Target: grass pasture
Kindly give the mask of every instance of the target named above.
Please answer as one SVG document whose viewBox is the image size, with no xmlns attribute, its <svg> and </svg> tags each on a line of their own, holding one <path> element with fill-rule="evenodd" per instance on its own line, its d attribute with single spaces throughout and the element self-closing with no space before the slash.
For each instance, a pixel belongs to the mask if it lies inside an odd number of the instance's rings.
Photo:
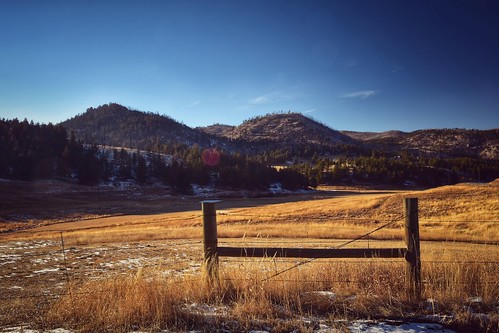
<svg viewBox="0 0 499 333">
<path fill-rule="evenodd" d="M 422 250 L 423 297 L 419 302 L 406 297 L 404 259 L 320 259 L 304 264 L 308 259 L 264 258 L 220 258 L 220 283 L 214 287 L 206 284 L 202 274 L 202 215 L 198 198 L 166 198 L 137 196 L 127 209 L 115 193 L 109 193 L 107 201 L 85 201 L 86 193 L 75 206 L 65 207 L 72 214 L 70 218 L 59 212 L 55 220 L 44 214 L 37 215 L 35 206 L 30 213 L 32 221 L 17 221 L 18 225 L 38 225 L 2 234 L 0 241 L 0 327 L 27 325 L 39 328 L 61 327 L 89 332 L 99 331 L 120 332 L 169 329 L 179 331 L 203 327 L 211 330 L 245 331 L 272 328 L 272 332 L 312 332 L 322 325 L 348 332 L 344 319 L 360 318 L 409 320 L 438 319 L 459 331 L 496 332 L 499 328 L 499 181 L 488 184 L 464 184 L 415 192 L 365 190 L 326 192 L 277 198 L 227 199 L 217 204 L 219 243 L 234 246 L 335 247 L 387 223 L 393 223 L 366 238 L 348 245 L 352 247 L 403 247 L 403 197 L 419 197 L 419 213 Z M 63 194 L 39 199 L 55 209 Z M 20 201 L 19 214 L 24 209 Z M 90 214 L 95 206 L 95 215 Z"/>
</svg>

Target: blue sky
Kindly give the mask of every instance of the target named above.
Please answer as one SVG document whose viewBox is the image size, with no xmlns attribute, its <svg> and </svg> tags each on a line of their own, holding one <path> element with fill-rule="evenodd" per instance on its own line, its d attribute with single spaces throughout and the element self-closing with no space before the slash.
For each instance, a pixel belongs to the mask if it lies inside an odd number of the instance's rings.
<svg viewBox="0 0 499 333">
<path fill-rule="evenodd" d="M 469 128 L 486 129 L 499 127 L 499 7 L 496 1 L 383 1 L 257 1 L 98 1 L 0 0 L 0 117 L 57 123 L 98 105 L 114 102 L 139 110 L 165 114 L 192 127 L 220 123 L 236 125 L 251 117 L 281 111 L 300 112 L 338 130 L 379 131 L 394 129 L 408 131 L 427 128 Z"/>
</svg>

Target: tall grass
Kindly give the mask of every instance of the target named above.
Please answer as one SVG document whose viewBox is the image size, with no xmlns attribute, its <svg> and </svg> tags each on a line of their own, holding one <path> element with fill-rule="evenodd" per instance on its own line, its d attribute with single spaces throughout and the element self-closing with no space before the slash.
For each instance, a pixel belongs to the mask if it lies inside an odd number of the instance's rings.
<svg viewBox="0 0 499 333">
<path fill-rule="evenodd" d="M 471 245 L 456 242 L 430 243 L 422 242 L 423 299 L 419 302 L 407 297 L 403 260 L 393 261 L 375 259 L 358 262 L 339 260 L 319 260 L 267 279 L 293 264 L 271 260 L 249 260 L 231 264 L 222 260 L 219 283 L 210 285 L 199 275 L 178 277 L 166 276 L 162 268 L 140 270 L 129 275 L 96 280 L 79 281 L 69 284 L 67 292 L 55 301 L 49 298 L 34 302 L 29 299 L 20 299 L 0 305 L 0 310 L 8 314 L 5 323 L 34 321 L 41 327 L 63 327 L 89 332 L 127 332 L 134 330 L 172 329 L 176 331 L 202 327 L 240 331 L 271 327 L 273 332 L 296 330 L 312 331 L 304 318 L 321 317 L 331 326 L 341 325 L 334 320 L 352 318 L 402 317 L 439 314 L 452 315 L 451 322 L 464 327 L 472 327 L 475 332 L 499 332 L 499 283 L 496 279 L 499 275 L 497 246 L 481 246 L 479 252 Z M 402 237 L 402 200 L 406 195 L 419 197 L 420 237 L 427 240 L 451 240 L 497 242 L 499 238 L 497 184 L 481 186 L 462 185 L 414 193 L 374 194 L 356 197 L 346 197 L 218 211 L 219 238 L 281 238 L 305 241 L 309 238 L 353 238 L 372 230 L 387 221 L 396 220 L 400 222 L 373 234 L 371 238 L 396 240 Z M 96 244 L 150 241 L 164 239 L 200 239 L 202 233 L 200 212 L 180 213 L 86 221 L 64 226 L 64 239 L 67 246 L 92 246 Z M 29 233 L 8 235 L 13 239 L 59 239 L 58 225 Z M 487 316 L 476 316 L 477 311 Z"/>
<path fill-rule="evenodd" d="M 186 330 L 203 327 L 208 330 L 220 329 L 228 326 L 235 331 L 272 327 L 273 332 L 288 331 L 292 328 L 301 331 L 311 331 L 305 319 L 321 317 L 332 326 L 339 325 L 335 320 L 353 318 L 371 318 L 402 317 L 418 315 L 453 314 L 453 323 L 462 326 L 471 325 L 479 332 L 493 332 L 499 328 L 499 316 L 496 310 L 499 286 L 496 280 L 499 270 L 495 265 L 475 265 L 467 263 L 457 263 L 445 265 L 430 262 L 423 264 L 424 295 L 420 302 L 410 300 L 407 296 L 403 263 L 373 259 L 361 263 L 346 261 L 321 261 L 300 267 L 269 279 L 266 279 L 282 269 L 272 259 L 239 263 L 238 269 L 222 266 L 218 284 L 208 284 L 200 275 L 183 277 L 165 277 L 160 270 L 140 270 L 133 275 L 72 285 L 68 293 L 54 303 L 44 317 L 46 322 L 55 327 L 77 328 L 83 332 L 103 331 L 122 332 L 139 329 L 154 330 L 159 329 Z M 470 314 L 470 305 L 478 295 L 482 299 L 472 310 L 489 314 L 487 321 L 480 321 Z"/>
</svg>

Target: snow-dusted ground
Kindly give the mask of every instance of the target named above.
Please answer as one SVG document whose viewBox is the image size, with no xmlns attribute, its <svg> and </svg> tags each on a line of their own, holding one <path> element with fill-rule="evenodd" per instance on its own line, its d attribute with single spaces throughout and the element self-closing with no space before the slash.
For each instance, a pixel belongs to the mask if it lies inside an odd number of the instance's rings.
<svg viewBox="0 0 499 333">
<path fill-rule="evenodd" d="M 173 242 L 158 241 L 138 244 L 105 245 L 89 248 L 77 246 L 71 246 L 63 251 L 60 242 L 52 241 L 33 241 L 25 242 L 17 241 L 0 243 L 0 294 L 13 297 L 20 296 L 29 291 L 30 284 L 36 281 L 50 286 L 44 292 L 57 295 L 65 287 L 67 274 L 72 278 L 80 277 L 93 279 L 114 274 L 126 274 L 139 268 L 160 265 L 165 275 L 172 276 L 188 274 L 199 274 L 201 265 L 199 255 L 202 245 L 199 240 L 180 240 Z M 431 332 L 451 333 L 455 332 L 435 323 L 420 323 L 396 321 L 376 321 L 358 320 L 349 322 L 342 322 L 343 327 L 347 326 L 352 333 L 416 333 Z M 185 304 L 185 310 L 199 316 L 208 318 L 218 317 L 222 318 L 231 312 L 229 308 L 204 304 Z M 315 333 L 341 332 L 325 320 L 303 318 L 303 322 Z M 38 333 L 39 331 L 18 326 L 14 327 L 0 328 L 0 333 Z M 312 296 L 322 297 L 333 300 L 337 297 L 332 291 L 319 291 L 306 292 Z M 73 333 L 63 329 L 55 329 L 42 332 L 57 333 Z M 427 304 L 434 309 L 438 306 L 437 300 L 428 299 Z M 481 303 L 481 297 L 468 300 L 468 304 Z M 272 332 L 271 327 L 253 333 Z M 428 318 L 427 321 L 436 321 L 440 318 Z"/>
<path fill-rule="evenodd" d="M 355 321 L 348 324 L 348 328 L 351 333 L 426 333 L 430 332 L 437 333 L 455 333 L 455 331 L 443 328 L 441 325 L 429 323 L 397 323 L 368 321 Z M 40 331 L 19 327 L 8 327 L 10 328 L 1 329 L 0 333 L 72 333 L 74 332 L 63 329 L 57 329 Z M 323 324 L 319 324 L 317 329 L 313 329 L 313 333 L 339 333 L 340 331 Z M 270 333 L 271 329 L 267 330 L 251 330 L 250 333 Z M 202 333 L 203 331 L 194 330 L 189 333 Z M 207 312 L 214 311 L 210 306 L 208 309 L 202 309 L 209 311 Z M 162 331 L 165 333 L 169 333 L 173 331 Z M 225 330 L 224 332 L 231 332 Z"/>
<path fill-rule="evenodd" d="M 352 333 L 412 333 L 440 332 L 441 333 L 455 333 L 455 331 L 443 328 L 441 325 L 432 323 L 403 323 L 399 324 L 387 322 L 361 321 L 356 321 L 349 324 L 349 328 Z M 325 331 L 317 331 L 323 333 L 329 332 L 327 330 Z"/>
</svg>

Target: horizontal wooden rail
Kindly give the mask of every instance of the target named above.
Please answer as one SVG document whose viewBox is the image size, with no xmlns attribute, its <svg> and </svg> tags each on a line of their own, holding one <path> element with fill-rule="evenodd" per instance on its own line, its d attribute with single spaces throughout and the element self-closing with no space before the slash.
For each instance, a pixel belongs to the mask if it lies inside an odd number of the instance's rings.
<svg viewBox="0 0 499 333">
<path fill-rule="evenodd" d="M 231 257 L 275 257 L 298 258 L 401 258 L 405 257 L 407 250 L 406 248 L 382 248 L 366 249 L 362 248 L 344 249 L 330 249 L 308 248 L 274 248 L 238 247 L 218 247 L 217 250 L 218 256 Z"/>
<path fill-rule="evenodd" d="M 418 198 L 404 198 L 405 226 L 405 235 L 404 239 L 406 248 L 365 248 L 333 249 L 309 248 L 287 248 L 231 247 L 218 247 L 218 241 L 215 204 L 217 200 L 202 201 L 203 219 L 204 257 L 208 283 L 215 284 L 218 280 L 218 260 L 219 256 L 230 257 L 263 257 L 312 258 L 405 258 L 409 297 L 419 300 L 421 296 L 421 267 L 418 210 Z"/>
</svg>

